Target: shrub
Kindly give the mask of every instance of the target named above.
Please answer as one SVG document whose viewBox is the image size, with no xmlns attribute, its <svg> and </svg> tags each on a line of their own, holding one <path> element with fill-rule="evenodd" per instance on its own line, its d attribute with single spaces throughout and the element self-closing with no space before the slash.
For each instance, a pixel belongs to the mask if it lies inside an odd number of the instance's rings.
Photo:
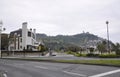
<svg viewBox="0 0 120 77">
<path fill-rule="evenodd" d="M 120 50 L 117 50 L 116 53 L 118 55 L 120 55 Z"/>
<path fill-rule="evenodd" d="M 75 55 L 75 52 L 69 51 L 66 53 L 69 54 Z"/>
<path fill-rule="evenodd" d="M 102 54 L 98 56 L 101 58 L 116 58 L 120 57 L 120 56 L 119 56 L 115 54 Z"/>
<path fill-rule="evenodd" d="M 90 53 L 85 56 L 89 57 L 99 57 L 99 54 L 94 54 Z"/>
<path fill-rule="evenodd" d="M 80 57 L 86 57 L 86 54 L 84 54 L 76 53 L 75 56 Z"/>
<path fill-rule="evenodd" d="M 75 56 L 80 57 L 82 56 L 82 54 L 76 53 Z"/>
</svg>

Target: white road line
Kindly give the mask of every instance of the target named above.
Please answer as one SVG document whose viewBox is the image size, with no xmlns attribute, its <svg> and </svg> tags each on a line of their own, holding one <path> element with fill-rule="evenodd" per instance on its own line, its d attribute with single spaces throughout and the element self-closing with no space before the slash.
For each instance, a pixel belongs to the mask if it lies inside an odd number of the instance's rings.
<svg viewBox="0 0 120 77">
<path fill-rule="evenodd" d="M 49 69 L 47 67 L 39 66 L 35 66 L 33 67 L 44 69 Z"/>
<path fill-rule="evenodd" d="M 85 77 L 87 77 L 87 75 L 75 73 L 66 71 L 63 71 L 63 72 L 68 74 L 80 76 Z"/>
<path fill-rule="evenodd" d="M 108 75 L 115 73 L 120 72 L 120 69 L 116 70 L 115 70 L 103 73 L 91 76 L 88 77 L 100 77 Z"/>
<path fill-rule="evenodd" d="M 4 72 L 3 77 L 7 77 L 7 73 L 6 75 Z"/>
</svg>

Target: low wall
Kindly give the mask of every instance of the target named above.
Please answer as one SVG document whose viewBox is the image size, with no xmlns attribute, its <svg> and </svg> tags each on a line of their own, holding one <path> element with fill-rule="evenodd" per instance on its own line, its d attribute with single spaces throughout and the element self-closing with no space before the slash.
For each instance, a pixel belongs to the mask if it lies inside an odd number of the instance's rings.
<svg viewBox="0 0 120 77">
<path fill-rule="evenodd" d="M 26 55 L 33 56 L 37 56 L 44 55 L 48 52 L 43 52 L 43 53 L 40 51 L 2 51 L 1 54 L 3 57 L 6 56 L 4 57 L 9 56 L 28 56 Z"/>
</svg>

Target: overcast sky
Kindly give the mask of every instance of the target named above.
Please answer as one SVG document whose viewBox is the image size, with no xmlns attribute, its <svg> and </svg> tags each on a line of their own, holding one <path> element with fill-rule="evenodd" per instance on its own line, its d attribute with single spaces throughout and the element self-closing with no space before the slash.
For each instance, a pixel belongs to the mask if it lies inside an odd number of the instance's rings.
<svg viewBox="0 0 120 77">
<path fill-rule="evenodd" d="M 92 33 L 93 34 L 97 35 L 100 37 L 107 38 L 106 31 L 106 20 L 110 21 L 109 22 L 109 28 L 110 36 L 110 40 L 114 42 L 119 42 L 120 44 L 120 0 L 0 0 L 0 20 L 4 21 L 3 22 L 3 27 L 4 27 L 8 30 L 4 31 L 8 33 L 14 30 L 18 29 L 22 27 L 22 22 L 28 22 L 28 28 L 36 28 L 37 33 L 44 33 L 48 35 L 56 35 L 60 34 L 67 35 L 71 35 L 76 34 L 84 32 L 83 31 Z"/>
</svg>

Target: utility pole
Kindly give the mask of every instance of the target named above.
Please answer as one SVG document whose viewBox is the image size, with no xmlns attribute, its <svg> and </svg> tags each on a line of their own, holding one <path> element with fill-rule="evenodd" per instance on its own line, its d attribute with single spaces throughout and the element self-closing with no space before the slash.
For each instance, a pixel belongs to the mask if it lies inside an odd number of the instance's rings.
<svg viewBox="0 0 120 77">
<path fill-rule="evenodd" d="M 106 21 L 107 29 L 107 50 L 110 54 L 110 50 L 109 39 L 109 29 L 108 25 L 109 23 L 110 22 Z"/>
</svg>

